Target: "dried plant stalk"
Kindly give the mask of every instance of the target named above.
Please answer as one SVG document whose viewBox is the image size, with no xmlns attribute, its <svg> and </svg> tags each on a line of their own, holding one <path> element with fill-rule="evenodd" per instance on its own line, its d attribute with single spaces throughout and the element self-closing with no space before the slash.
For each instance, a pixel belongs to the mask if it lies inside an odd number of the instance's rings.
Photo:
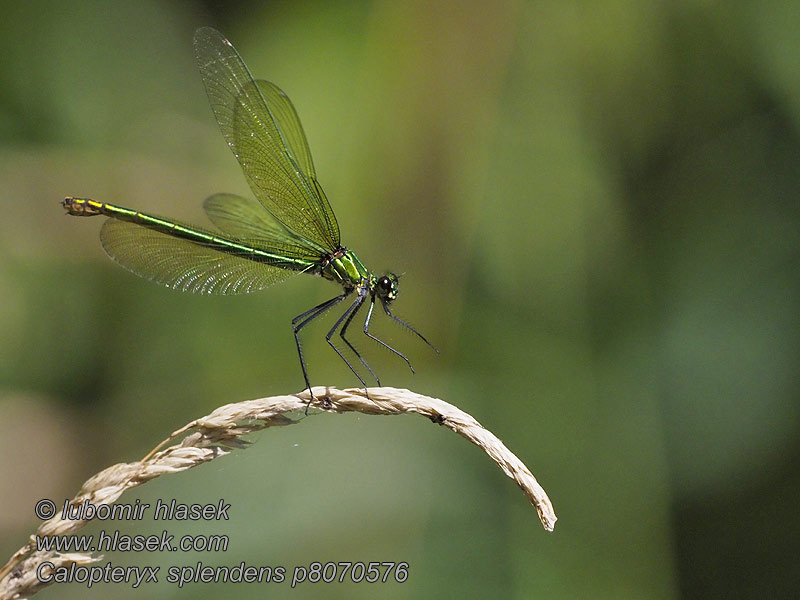
<svg viewBox="0 0 800 600">
<path fill-rule="evenodd" d="M 542 524 L 547 531 L 553 531 L 556 518 L 551 502 L 528 468 L 495 436 L 470 415 L 441 400 L 424 396 L 404 389 L 386 388 L 370 388 L 368 399 L 363 389 L 340 390 L 326 387 L 314 387 L 312 401 L 308 390 L 295 395 L 279 396 L 225 405 L 177 430 L 140 461 L 113 465 L 90 478 L 71 501 L 71 505 L 79 505 L 88 500 L 93 505 L 114 503 L 124 491 L 163 475 L 189 469 L 247 445 L 244 436 L 267 427 L 297 423 L 288 414 L 306 410 L 311 400 L 311 407 L 333 413 L 356 412 L 375 415 L 420 414 L 439 424 L 452 430 L 484 450 L 508 476 L 515 480 L 537 510 Z M 42 523 L 25 546 L 17 551 L 0 571 L 0 600 L 27 598 L 48 584 L 36 579 L 36 567 L 46 560 L 57 566 L 84 565 L 101 560 L 89 554 L 75 553 L 61 554 L 36 550 L 35 536 L 62 536 L 72 534 L 84 526 L 88 520 L 63 520 L 59 514 Z M 162 447 L 180 438 L 179 442 L 164 449 Z"/>
</svg>

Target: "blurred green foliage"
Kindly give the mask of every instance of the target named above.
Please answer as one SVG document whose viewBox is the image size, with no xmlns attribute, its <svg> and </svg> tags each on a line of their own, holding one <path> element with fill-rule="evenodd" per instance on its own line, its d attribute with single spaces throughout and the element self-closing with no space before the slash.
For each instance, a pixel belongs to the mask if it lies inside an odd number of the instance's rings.
<svg viewBox="0 0 800 600">
<path fill-rule="evenodd" d="M 794 502 L 800 487 L 799 318 L 800 14 L 793 2 L 445 2 L 388 2 L 214 3 L 3 2 L 0 34 L 0 422 L 4 427 L 0 530 L 0 553 L 10 555 L 37 525 L 31 510 L 36 499 L 70 497 L 85 478 L 111 463 L 136 459 L 182 424 L 224 403 L 300 390 L 302 381 L 288 321 L 336 291 L 327 282 L 301 277 L 253 297 L 207 298 L 171 293 L 130 275 L 105 258 L 97 238 L 99 223 L 65 219 L 58 201 L 66 195 L 83 195 L 199 223 L 203 198 L 217 191 L 247 193 L 246 184 L 214 124 L 192 57 L 191 34 L 198 25 L 215 25 L 231 39 L 257 77 L 275 80 L 293 99 L 307 132 L 319 176 L 342 227 L 342 239 L 373 269 L 406 272 L 396 310 L 441 348 L 438 359 L 412 337 L 383 320 L 375 326 L 415 361 L 416 377 L 390 354 L 359 341 L 384 383 L 440 397 L 474 414 L 528 464 L 550 494 L 561 521 L 546 535 L 520 492 L 476 448 L 416 420 L 315 416 L 301 425 L 259 435 L 250 449 L 198 469 L 152 482 L 122 500 L 230 501 L 233 519 L 222 526 L 170 523 L 170 532 L 230 534 L 230 551 L 215 555 L 106 555 L 115 564 L 303 565 L 313 561 L 409 561 L 409 581 L 380 587 L 382 597 L 558 598 L 793 597 L 800 584 L 795 558 L 800 521 Z M 312 382 L 347 387 L 357 383 L 324 343 L 321 324 L 304 333 Z M 267 587 L 273 597 L 375 598 L 374 584 Z M 264 597 L 258 584 L 176 587 L 163 583 L 149 590 L 160 597 Z M 77 585 L 47 589 L 41 597 L 84 598 L 88 592 Z M 124 533 L 153 533 L 152 523 L 120 523 Z M 108 585 L 91 594 L 134 596 L 126 586 Z"/>
</svg>

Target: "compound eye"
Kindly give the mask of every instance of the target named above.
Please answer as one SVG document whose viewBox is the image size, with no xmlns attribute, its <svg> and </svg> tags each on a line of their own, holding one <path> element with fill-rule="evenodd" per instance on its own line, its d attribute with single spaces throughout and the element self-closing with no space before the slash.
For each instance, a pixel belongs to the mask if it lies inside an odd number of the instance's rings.
<svg viewBox="0 0 800 600">
<path fill-rule="evenodd" d="M 392 283 L 391 279 L 387 276 L 383 276 L 378 279 L 377 284 L 379 290 L 385 294 L 387 294 L 391 291 L 392 287 Z"/>
</svg>

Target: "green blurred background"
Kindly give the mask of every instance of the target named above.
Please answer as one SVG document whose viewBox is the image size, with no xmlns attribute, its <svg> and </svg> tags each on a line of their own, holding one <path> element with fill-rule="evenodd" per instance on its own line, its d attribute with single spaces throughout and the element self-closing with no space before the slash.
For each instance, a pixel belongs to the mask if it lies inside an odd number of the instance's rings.
<svg viewBox="0 0 800 600">
<path fill-rule="evenodd" d="M 526 462 L 551 496 L 560 519 L 553 534 L 545 533 L 523 495 L 480 451 L 440 428 L 413 417 L 313 416 L 299 425 L 255 435 L 251 448 L 187 472 L 155 480 L 121 497 L 233 504 L 227 523 L 169 523 L 169 532 L 229 534 L 229 551 L 218 554 L 106 554 L 113 564 L 148 565 L 168 565 L 306 565 L 313 561 L 408 561 L 409 580 L 401 584 L 258 585 L 149 585 L 144 592 L 123 585 L 51 587 L 41 598 L 130 597 L 142 592 L 161 598 L 271 597 L 390 598 L 789 598 L 799 589 L 800 469 L 799 351 L 800 263 L 800 13 L 795 2 L 476 2 L 406 2 L 118 2 L 0 2 L 0 451 L 0 556 L 18 549 L 37 525 L 32 506 L 38 498 L 70 498 L 86 478 L 112 463 L 136 460 L 174 429 L 224 403 L 298 391 L 303 387 L 289 322 L 294 315 L 337 293 L 330 283 L 304 276 L 249 297 L 198 297 L 171 292 L 131 275 L 106 258 L 97 239 L 101 220 L 67 219 L 58 203 L 66 195 L 87 196 L 203 224 L 202 199 L 215 192 L 250 193 L 214 122 L 192 55 L 193 29 L 212 24 L 231 39 L 256 76 L 277 82 L 293 99 L 306 129 L 318 174 L 339 219 L 343 240 L 374 270 L 406 273 L 395 310 L 440 347 L 439 357 L 398 327 L 378 318 L 375 330 L 413 359 L 417 376 L 390 354 L 353 336 L 385 383 L 442 398 L 473 414 Z M 350 387 L 358 383 L 324 343 L 324 323 L 304 332 L 312 383 Z M 127 534 L 161 532 L 148 521 L 112 525 Z"/>
</svg>

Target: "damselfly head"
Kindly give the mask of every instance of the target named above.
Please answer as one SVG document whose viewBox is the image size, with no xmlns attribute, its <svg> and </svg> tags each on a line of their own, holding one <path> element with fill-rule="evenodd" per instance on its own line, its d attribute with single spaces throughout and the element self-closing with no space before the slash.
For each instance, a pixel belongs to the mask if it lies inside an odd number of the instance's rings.
<svg viewBox="0 0 800 600">
<path fill-rule="evenodd" d="M 378 278 L 375 284 L 375 291 L 379 298 L 390 302 L 396 299 L 398 291 L 398 277 L 393 273 L 388 273 Z"/>
</svg>

